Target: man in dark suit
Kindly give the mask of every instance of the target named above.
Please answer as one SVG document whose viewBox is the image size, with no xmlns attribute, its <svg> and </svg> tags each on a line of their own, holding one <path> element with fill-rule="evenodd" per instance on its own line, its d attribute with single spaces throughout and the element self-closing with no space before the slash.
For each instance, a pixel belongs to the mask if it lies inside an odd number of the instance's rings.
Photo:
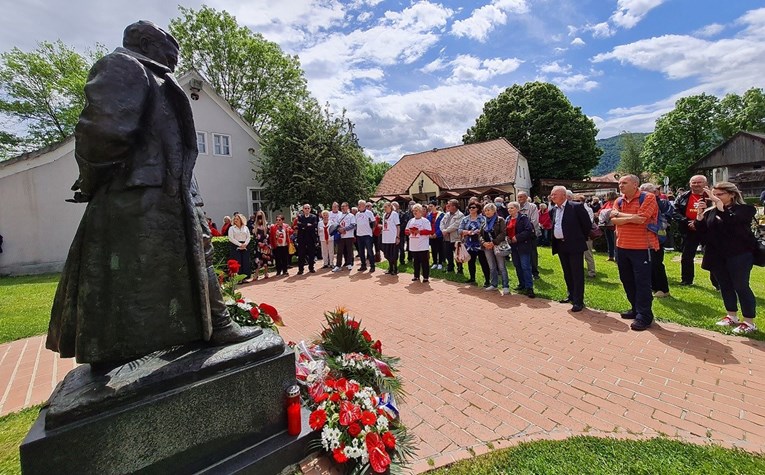
<svg viewBox="0 0 765 475">
<path fill-rule="evenodd" d="M 560 260 L 568 292 L 567 297 L 560 303 L 572 303 L 571 312 L 580 312 L 584 307 L 584 253 L 587 249 L 586 243 L 591 227 L 591 222 L 588 214 L 582 203 L 575 202 L 568 200 L 566 187 L 561 186 L 555 186 L 550 195 L 551 202 L 550 211 L 553 224 L 552 249 L 553 255 L 557 254 Z"/>
</svg>

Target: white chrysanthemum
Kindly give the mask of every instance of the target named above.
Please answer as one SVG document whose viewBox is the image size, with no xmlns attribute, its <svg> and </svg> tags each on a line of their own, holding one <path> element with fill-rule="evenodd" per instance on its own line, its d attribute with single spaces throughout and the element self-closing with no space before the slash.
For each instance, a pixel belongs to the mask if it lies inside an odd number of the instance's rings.
<svg viewBox="0 0 765 475">
<path fill-rule="evenodd" d="M 381 416 L 378 417 L 376 426 L 379 431 L 385 431 L 389 428 L 389 423 L 387 417 L 381 415 Z"/>
<path fill-rule="evenodd" d="M 226 298 L 224 301 L 224 304 L 228 306 L 230 306 L 236 304 L 236 302 L 235 300 L 230 298 Z"/>
<path fill-rule="evenodd" d="M 340 446 L 340 440 L 341 433 L 339 429 L 328 427 L 330 426 L 325 426 L 322 431 L 322 445 L 324 449 L 328 451 L 336 448 Z"/>
<path fill-rule="evenodd" d="M 249 311 L 252 307 L 252 306 L 246 303 L 238 302 L 236 303 L 237 307 L 245 311 Z"/>
</svg>

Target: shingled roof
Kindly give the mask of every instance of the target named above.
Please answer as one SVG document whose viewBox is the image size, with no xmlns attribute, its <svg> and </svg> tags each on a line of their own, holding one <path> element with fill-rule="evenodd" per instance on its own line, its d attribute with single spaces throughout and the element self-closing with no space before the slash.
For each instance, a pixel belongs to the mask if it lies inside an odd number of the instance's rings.
<svg viewBox="0 0 765 475">
<path fill-rule="evenodd" d="M 384 176 L 376 191 L 375 196 L 406 194 L 420 172 L 426 173 L 440 188 L 449 190 L 498 186 L 512 184 L 516 181 L 518 158 L 521 154 L 507 139 L 501 138 L 490 141 L 432 150 L 403 156 Z"/>
</svg>

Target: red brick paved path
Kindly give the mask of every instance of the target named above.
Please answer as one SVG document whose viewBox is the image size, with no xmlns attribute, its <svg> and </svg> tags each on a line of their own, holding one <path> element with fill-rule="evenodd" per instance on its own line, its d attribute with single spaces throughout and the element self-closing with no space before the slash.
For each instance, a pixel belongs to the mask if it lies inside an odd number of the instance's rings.
<svg viewBox="0 0 765 475">
<path fill-rule="evenodd" d="M 618 315 L 589 310 L 569 314 L 567 305 L 513 295 L 504 297 L 472 287 L 436 280 L 427 285 L 411 282 L 409 275 L 360 274 L 355 271 L 333 274 L 328 272 L 257 281 L 242 288 L 244 296 L 276 306 L 286 321 L 282 334 L 286 340 L 310 339 L 319 333 L 324 311 L 342 305 L 363 322 L 373 336 L 382 340 L 384 353 L 401 357 L 400 373 L 410 397 L 400 406 L 403 419 L 419 440 L 415 473 L 429 468 L 429 459 L 438 466 L 479 453 L 520 441 L 583 434 L 625 437 L 673 436 L 698 443 L 711 442 L 761 452 L 765 449 L 765 343 L 666 323 L 642 333 L 631 332 Z M 54 385 L 73 365 L 72 360 L 59 360 L 46 350 L 40 337 L 0 345 L 0 415 L 43 401 Z"/>
</svg>

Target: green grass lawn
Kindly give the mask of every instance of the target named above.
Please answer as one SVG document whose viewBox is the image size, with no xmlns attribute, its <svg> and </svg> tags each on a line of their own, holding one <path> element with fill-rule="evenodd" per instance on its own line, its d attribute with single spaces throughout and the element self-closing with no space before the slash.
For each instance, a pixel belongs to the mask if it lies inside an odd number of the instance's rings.
<svg viewBox="0 0 765 475">
<path fill-rule="evenodd" d="M 15 413 L 0 417 L 0 474 L 16 474 L 21 473 L 19 463 L 19 446 L 37 417 L 41 406 L 35 406 Z"/>
<path fill-rule="evenodd" d="M 712 286 L 709 280 L 709 273 L 696 266 L 696 276 L 694 285 L 689 287 L 680 286 L 680 271 L 679 252 L 667 252 L 664 261 L 669 280 L 671 297 L 654 300 L 653 309 L 656 320 L 674 322 L 682 325 L 703 328 L 729 334 L 731 329 L 714 325 L 725 313 L 721 296 Z M 629 310 L 629 305 L 618 276 L 618 270 L 615 262 L 607 260 L 607 253 L 595 252 L 597 277 L 593 278 L 586 278 L 585 291 L 585 305 L 590 308 L 618 312 Z M 540 279 L 534 282 L 537 298 L 559 300 L 566 297 L 566 290 L 558 256 L 552 256 L 550 247 L 539 247 L 539 257 Z M 760 330 L 748 336 L 754 339 L 765 340 L 765 319 L 763 315 L 765 308 L 765 267 L 754 267 L 749 281 L 757 300 L 758 316 L 755 322 Z M 431 270 L 431 278 L 460 282 L 467 280 L 467 265 L 465 265 L 464 276 L 437 270 Z M 511 289 L 519 284 L 512 263 L 507 263 Z M 476 279 L 479 286 L 483 285 L 484 279 L 479 265 L 477 266 Z M 411 262 L 398 268 L 402 272 L 412 272 Z M 380 266 L 387 269 L 387 264 L 383 261 Z"/>
<path fill-rule="evenodd" d="M 45 274 L 36 276 L 0 277 L 0 343 L 6 342 L 41 334 L 47 332 L 50 315 L 50 311 L 60 274 Z"/>
<path fill-rule="evenodd" d="M 756 474 L 765 474 L 765 458 L 739 450 L 730 450 L 715 446 L 701 446 L 660 438 L 643 441 L 614 440 L 591 437 L 575 437 L 560 441 L 537 441 L 495 451 L 439 469 L 427 473 L 431 475 L 473 475 L 528 474 L 563 475 L 586 474 L 590 475 L 625 474 L 663 475 Z"/>
</svg>

